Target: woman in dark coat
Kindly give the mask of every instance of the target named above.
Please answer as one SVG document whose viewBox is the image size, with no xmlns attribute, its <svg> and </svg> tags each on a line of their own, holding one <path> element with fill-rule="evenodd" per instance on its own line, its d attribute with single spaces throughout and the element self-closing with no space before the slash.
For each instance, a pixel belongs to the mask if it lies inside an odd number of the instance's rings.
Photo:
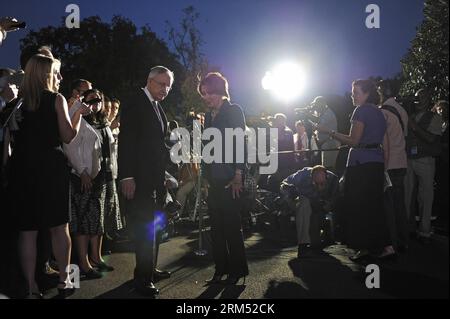
<svg viewBox="0 0 450 319">
<path fill-rule="evenodd" d="M 245 132 L 245 118 L 241 107 L 235 104 L 231 104 L 228 89 L 228 81 L 219 73 L 210 73 L 199 83 L 198 90 L 210 110 L 205 116 L 205 129 L 214 128 L 220 130 L 222 142 L 222 160 L 205 165 L 205 175 L 210 187 L 208 195 L 208 204 L 211 220 L 211 231 L 213 254 L 215 265 L 215 272 L 209 283 L 219 283 L 224 275 L 228 275 L 225 283 L 230 284 L 236 284 L 241 277 L 248 275 L 248 268 L 242 232 L 240 215 L 243 203 L 240 197 L 243 185 L 242 177 L 244 164 L 236 162 L 236 153 L 243 150 L 238 150 L 236 141 L 232 145 L 232 149 L 227 148 L 225 141 L 225 128 L 233 129 L 240 128 Z M 232 163 L 225 163 L 225 155 L 230 153 L 234 155 Z"/>
</svg>

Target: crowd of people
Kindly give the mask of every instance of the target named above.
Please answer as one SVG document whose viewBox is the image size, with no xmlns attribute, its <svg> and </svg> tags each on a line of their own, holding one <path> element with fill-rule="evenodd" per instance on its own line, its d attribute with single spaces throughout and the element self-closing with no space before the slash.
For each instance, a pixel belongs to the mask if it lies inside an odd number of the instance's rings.
<svg viewBox="0 0 450 319">
<path fill-rule="evenodd" d="M 85 80 L 74 80 L 72 94 L 68 101 L 58 92 L 62 77 L 60 73 L 60 64 L 48 47 L 25 49 L 21 56 L 22 71 L 1 69 L 2 89 L 1 107 L 2 123 L 1 137 L 2 147 L 2 186 L 1 193 L 2 211 L 6 211 L 5 245 L 19 246 L 18 252 L 20 268 L 26 281 L 24 289 L 28 298 L 41 298 L 36 278 L 46 274 L 59 273 L 58 291 L 63 297 L 73 292 L 68 275 L 73 240 L 77 253 L 77 261 L 82 275 L 88 278 L 101 278 L 101 272 L 114 270 L 102 259 L 102 240 L 105 233 L 113 235 L 123 228 L 123 217 L 120 212 L 119 197 L 116 188 L 117 166 L 117 138 L 120 125 L 118 116 L 119 100 L 115 99 L 108 101 L 101 91 L 92 88 L 92 84 Z M 2 264 L 2 268 L 15 266 L 15 253 L 8 253 L 10 257 Z M 50 268 L 51 248 L 57 264 L 58 272 Z M 45 233 L 51 233 L 51 242 Z"/>
<path fill-rule="evenodd" d="M 302 120 L 295 122 L 296 136 L 286 125 L 286 115 L 275 114 L 272 126 L 278 128 L 280 137 L 279 150 L 280 167 L 274 185 L 268 182 L 270 190 L 277 191 L 278 183 L 281 179 L 281 194 L 286 197 L 290 211 L 295 215 L 298 240 L 298 257 L 308 256 L 320 245 L 316 236 L 318 227 L 315 218 L 323 219 L 324 213 L 334 211 L 341 230 L 340 240 L 358 252 L 350 259 L 359 260 L 369 257 L 381 259 L 396 259 L 397 253 L 407 251 L 411 236 L 424 244 L 430 243 L 433 232 L 431 225 L 433 211 L 434 193 L 438 192 L 438 204 L 434 208 L 435 215 L 439 211 L 444 225 L 448 224 L 446 213 L 448 206 L 448 197 L 442 191 L 448 187 L 448 102 L 441 100 L 432 105 L 429 93 L 422 89 L 417 92 L 411 110 L 407 111 L 397 100 L 389 82 L 383 81 L 376 83 L 370 80 L 355 80 L 352 85 L 352 98 L 355 109 L 350 119 L 351 125 L 349 134 L 338 133 L 336 118 L 323 97 L 318 97 L 311 103 L 310 112 L 301 112 Z M 338 153 L 348 153 L 344 171 L 339 168 Z M 305 133 L 304 119 L 312 123 L 312 134 Z M 336 179 L 341 177 L 342 191 L 335 187 Z M 322 155 L 315 158 L 317 151 Z M 296 158 L 287 158 L 295 154 Z"/>
<path fill-rule="evenodd" d="M 167 138 L 178 126 L 178 122 L 168 120 L 161 103 L 169 94 L 175 79 L 173 72 L 162 65 L 150 69 L 145 88 L 136 88 L 133 100 L 122 103 L 116 98 L 109 98 L 87 79 L 73 80 L 70 96 L 66 99 L 58 90 L 61 82 L 60 63 L 48 47 L 23 50 L 20 71 L 0 69 L 1 165 L 2 169 L 0 199 L 4 219 L 1 236 L 2 269 L 10 269 L 18 259 L 19 276 L 25 279 L 21 292 L 25 298 L 42 298 L 38 280 L 42 273 L 58 273 L 58 294 L 64 298 L 75 292 L 67 267 L 75 262 L 86 279 L 100 279 L 103 272 L 115 270 L 102 256 L 104 238 L 115 238 L 126 225 L 135 246 L 136 263 L 134 278 L 136 292 L 151 297 L 159 293 L 154 281 L 171 277 L 170 272 L 157 268 L 159 247 L 162 237 L 161 213 L 165 211 L 168 203 L 168 169 L 179 180 L 174 182 L 178 190 L 172 197 L 185 209 L 187 197 L 197 183 L 200 167 L 195 162 L 172 166 Z M 321 248 L 320 229 L 325 213 L 340 210 L 341 241 L 358 252 L 351 259 L 358 260 L 370 256 L 380 259 L 393 259 L 399 253 L 408 249 L 411 231 L 424 243 L 429 243 L 432 233 L 431 223 L 435 190 L 439 195 L 441 212 L 448 211 L 448 159 L 448 101 L 439 101 L 432 107 L 430 95 L 424 90 L 418 91 L 414 110 L 408 114 L 399 103 L 387 82 L 374 83 L 370 80 L 355 80 L 352 85 L 353 114 L 349 134 L 338 132 L 337 120 L 325 97 L 319 96 L 312 101 L 311 106 L 295 124 L 295 133 L 287 126 L 288 118 L 282 113 L 276 113 L 270 126 L 278 130 L 278 170 L 261 185 L 283 195 L 295 216 L 298 242 L 298 257 L 302 258 Z M 213 256 L 216 269 L 209 284 L 235 284 L 249 274 L 242 230 L 244 179 L 248 169 L 245 163 L 225 161 L 225 153 L 237 150 L 238 143 L 231 144 L 232 150 L 222 141 L 221 162 L 202 163 L 202 173 L 207 185 Z M 225 135 L 225 128 L 247 128 L 243 108 L 231 101 L 227 78 L 215 71 L 206 75 L 198 84 L 198 91 L 209 111 L 198 118 L 204 128 L 216 128 Z M 338 167 L 338 157 L 344 145 L 349 147 L 344 173 Z M 51 259 L 57 262 L 57 272 L 50 267 Z M 1 289 L 11 288 L 3 280 Z M 416 209 L 420 222 L 415 222 Z M 306 127 L 312 125 L 312 134 Z"/>
</svg>

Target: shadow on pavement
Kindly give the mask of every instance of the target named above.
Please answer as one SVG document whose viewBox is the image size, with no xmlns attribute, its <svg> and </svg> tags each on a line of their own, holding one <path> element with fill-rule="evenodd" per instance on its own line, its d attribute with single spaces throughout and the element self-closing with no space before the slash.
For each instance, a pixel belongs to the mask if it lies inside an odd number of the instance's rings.
<svg viewBox="0 0 450 319">
<path fill-rule="evenodd" d="M 410 299 L 415 298 L 423 298 L 432 299 L 449 298 L 448 281 L 438 279 L 428 275 L 406 271 L 401 271 L 390 269 L 386 267 L 380 267 L 380 290 L 385 293 L 397 298 L 406 298 Z"/>
<path fill-rule="evenodd" d="M 133 280 L 129 280 L 121 285 L 109 291 L 94 298 L 95 299 L 155 299 L 151 297 L 146 297 L 142 296 L 135 291 L 134 288 L 133 284 Z"/>
<path fill-rule="evenodd" d="M 291 259 L 288 263 L 294 276 L 295 276 L 298 283 L 278 281 L 271 281 L 267 290 L 264 296 L 266 298 L 360 298 L 375 297 L 372 291 L 366 288 L 365 283 L 365 274 L 360 271 L 356 271 L 347 265 L 342 264 L 342 262 L 325 253 L 310 258 L 300 259 Z"/>
<path fill-rule="evenodd" d="M 220 284 L 214 284 L 207 286 L 207 288 L 195 299 L 213 299 L 217 297 L 224 289 L 224 286 Z"/>
<path fill-rule="evenodd" d="M 290 299 L 309 298 L 311 297 L 306 289 L 297 283 L 287 281 L 283 282 L 276 281 L 272 280 L 269 284 L 268 288 L 264 295 L 264 298 L 271 299 Z"/>
<path fill-rule="evenodd" d="M 220 299 L 238 299 L 241 294 L 242 294 L 246 287 L 245 285 L 236 285 L 234 286 L 227 286 L 223 291 L 221 297 L 220 295 Z"/>
</svg>

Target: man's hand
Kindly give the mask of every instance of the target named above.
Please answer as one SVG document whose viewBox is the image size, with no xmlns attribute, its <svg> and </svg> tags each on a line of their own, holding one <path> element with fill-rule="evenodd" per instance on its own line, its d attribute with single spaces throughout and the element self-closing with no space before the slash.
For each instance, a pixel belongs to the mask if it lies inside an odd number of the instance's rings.
<svg viewBox="0 0 450 319">
<path fill-rule="evenodd" d="M 317 124 L 311 126 L 313 127 L 313 128 L 319 132 L 324 133 L 329 133 L 327 134 L 331 133 L 331 130 L 328 128 L 324 126 Z"/>
<path fill-rule="evenodd" d="M 81 191 L 82 193 L 90 191 L 92 187 L 92 179 L 86 171 L 82 171 L 84 172 L 80 175 L 81 183 Z"/>
<path fill-rule="evenodd" d="M 131 179 L 122 180 L 121 183 L 121 189 L 123 196 L 124 194 L 125 199 L 130 200 L 134 198 L 135 191 L 136 187 L 134 179 L 131 178 Z"/>
<path fill-rule="evenodd" d="M 8 103 L 13 100 L 17 98 L 18 94 L 18 90 L 16 85 L 14 84 L 7 84 L 5 88 L 3 90 L 3 96 L 6 102 Z"/>
<path fill-rule="evenodd" d="M 116 128 L 120 128 L 120 123 L 118 119 L 119 118 L 117 118 L 113 120 L 110 126 L 111 130 L 115 129 Z"/>
<path fill-rule="evenodd" d="M 83 116 L 90 114 L 92 111 L 92 110 L 91 106 L 81 102 L 80 98 L 77 98 L 74 102 L 72 106 L 73 109 L 81 113 L 82 117 Z"/>
<path fill-rule="evenodd" d="M 240 174 L 235 174 L 234 178 L 233 178 L 229 184 L 225 186 L 226 189 L 230 187 L 231 186 L 232 193 L 233 199 L 236 199 L 240 197 L 240 192 L 241 194 L 243 186 L 242 183 L 242 175 Z"/>
</svg>

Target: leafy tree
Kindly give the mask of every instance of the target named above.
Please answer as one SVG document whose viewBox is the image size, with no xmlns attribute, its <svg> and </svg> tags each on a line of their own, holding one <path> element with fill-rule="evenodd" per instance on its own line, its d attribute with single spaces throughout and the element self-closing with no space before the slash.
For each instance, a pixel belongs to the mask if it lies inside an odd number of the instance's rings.
<svg viewBox="0 0 450 319">
<path fill-rule="evenodd" d="M 201 47 L 204 42 L 201 34 L 196 25 L 196 23 L 200 16 L 193 6 L 187 6 L 183 11 L 183 17 L 178 28 L 176 28 L 167 20 L 166 24 L 169 40 L 178 56 L 186 71 L 186 76 L 181 86 L 181 91 L 183 99 L 183 108 L 186 116 L 191 111 L 198 112 L 204 110 L 205 106 L 201 98 L 197 92 L 197 87 L 200 75 L 205 73 L 209 69 L 207 61 L 201 51 Z"/>
<path fill-rule="evenodd" d="M 21 48 L 33 45 L 50 45 L 54 54 L 61 59 L 63 80 L 61 89 L 70 96 L 69 86 L 73 80 L 79 78 L 84 78 L 90 81 L 107 95 L 117 97 L 125 102 L 131 95 L 135 94 L 136 89 L 145 85 L 147 76 L 151 67 L 157 65 L 164 65 L 174 71 L 176 78 L 172 92 L 168 96 L 165 106 L 170 116 L 176 113 L 177 107 L 181 104 L 182 98 L 180 88 L 185 76 L 185 68 L 179 63 L 176 55 L 170 51 L 166 43 L 155 34 L 149 26 L 145 26 L 138 31 L 133 22 L 121 16 L 114 16 L 111 23 L 103 22 L 97 15 L 83 19 L 79 29 L 69 29 L 64 26 L 64 18 L 60 27 L 51 26 L 35 31 L 31 31 L 21 42 Z"/>
<path fill-rule="evenodd" d="M 424 19 L 421 25 L 418 29 L 417 34 L 408 53 L 402 61 L 404 81 L 401 90 L 401 95 L 406 96 L 412 96 L 419 88 L 425 88 L 431 95 L 433 101 L 440 99 L 448 99 L 449 89 L 449 51 L 448 47 L 449 33 L 449 19 L 448 0 L 426 0 L 424 8 Z"/>
</svg>

